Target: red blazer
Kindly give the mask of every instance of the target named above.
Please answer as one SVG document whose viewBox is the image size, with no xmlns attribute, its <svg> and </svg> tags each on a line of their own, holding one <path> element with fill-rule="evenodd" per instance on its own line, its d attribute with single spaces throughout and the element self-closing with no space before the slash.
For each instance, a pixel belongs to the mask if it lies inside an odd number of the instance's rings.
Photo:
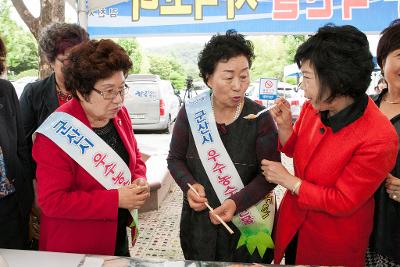
<svg viewBox="0 0 400 267">
<path fill-rule="evenodd" d="M 36 174 L 38 185 L 38 202 L 42 212 L 39 247 L 40 250 L 62 252 L 114 255 L 116 240 L 118 205 L 118 190 L 107 190 L 91 176 L 59 147 L 44 135 L 38 134 L 33 146 L 33 157 L 37 164 Z M 132 175 L 132 180 L 146 177 L 146 167 L 141 158 L 133 132 L 130 119 L 126 109 L 122 108 L 113 120 L 115 126 L 129 154 L 129 165 Z M 88 120 L 78 100 L 74 99 L 55 110 L 65 112 L 77 118 L 87 126 L 91 128 Z"/>
<path fill-rule="evenodd" d="M 374 206 L 373 194 L 395 164 L 397 152 L 398 140 L 395 130 L 388 120 L 379 110 L 370 98 L 365 111 L 360 118 L 335 133 L 321 122 L 320 116 L 310 103 L 305 103 L 299 118 L 294 127 L 294 132 L 281 150 L 286 154 L 294 159 L 295 175 L 303 180 L 298 197 L 288 192 L 284 195 L 278 214 L 275 239 L 275 262 L 280 262 L 289 243 L 297 232 L 298 234 L 296 264 L 315 265 L 331 265 L 364 266 L 364 257 L 368 244 L 369 237 L 372 230 Z"/>
</svg>

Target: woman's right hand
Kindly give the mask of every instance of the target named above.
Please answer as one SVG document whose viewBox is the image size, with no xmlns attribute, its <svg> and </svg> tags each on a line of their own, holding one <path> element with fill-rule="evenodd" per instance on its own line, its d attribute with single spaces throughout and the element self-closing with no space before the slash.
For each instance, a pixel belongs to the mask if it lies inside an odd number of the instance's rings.
<svg viewBox="0 0 400 267">
<path fill-rule="evenodd" d="M 396 177 L 389 173 L 387 177 L 385 187 L 386 185 L 386 190 L 389 195 L 389 197 L 395 201 L 400 202 L 400 179 Z"/>
<path fill-rule="evenodd" d="M 137 209 L 141 207 L 145 202 L 150 195 L 150 193 L 146 190 L 140 187 L 139 187 L 135 184 L 130 184 L 132 185 L 125 186 L 118 189 L 118 207 L 120 208 L 124 208 L 129 210 L 133 209 Z"/>
<path fill-rule="evenodd" d="M 288 127 L 292 128 L 292 116 L 289 103 L 286 99 L 282 98 L 280 98 L 275 101 L 275 107 L 271 108 L 270 111 L 271 114 L 278 126 L 278 128 Z"/>
<path fill-rule="evenodd" d="M 200 197 L 194 192 L 189 187 L 189 190 L 187 192 L 187 197 L 190 207 L 197 212 L 202 211 L 207 208 L 206 207 L 205 202 L 207 202 L 207 197 L 206 199 L 204 187 L 200 184 L 196 183 L 197 184 L 193 184 L 192 186 L 197 192 L 200 196 Z"/>
</svg>

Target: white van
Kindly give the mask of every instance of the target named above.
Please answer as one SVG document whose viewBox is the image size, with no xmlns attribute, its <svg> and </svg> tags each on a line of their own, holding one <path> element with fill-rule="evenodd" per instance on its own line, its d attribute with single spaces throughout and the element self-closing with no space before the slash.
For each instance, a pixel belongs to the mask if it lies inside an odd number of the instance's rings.
<svg viewBox="0 0 400 267">
<path fill-rule="evenodd" d="M 161 80 L 158 75 L 146 74 L 132 74 L 127 77 L 126 82 L 130 89 L 125 98 L 125 105 L 129 113 L 132 123 L 133 130 L 161 130 L 167 133 L 171 132 L 172 123 L 175 121 L 179 108 L 179 99 L 175 94 L 171 82 L 167 80 Z"/>
</svg>

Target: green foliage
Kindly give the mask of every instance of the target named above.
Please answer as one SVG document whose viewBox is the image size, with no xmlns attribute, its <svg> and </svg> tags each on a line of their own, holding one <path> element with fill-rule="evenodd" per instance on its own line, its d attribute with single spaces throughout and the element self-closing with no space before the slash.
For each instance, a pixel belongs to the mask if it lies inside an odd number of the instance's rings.
<svg viewBox="0 0 400 267">
<path fill-rule="evenodd" d="M 259 78 L 275 78 L 282 79 L 283 75 L 283 67 L 287 64 L 284 56 L 285 48 L 282 42 L 282 36 L 267 36 L 265 37 L 257 37 L 252 39 L 254 45 L 256 58 L 253 63 L 251 70 L 251 77 L 253 81 Z"/>
<path fill-rule="evenodd" d="M 306 37 L 303 35 L 285 35 L 287 36 L 283 36 L 283 40 L 282 40 L 285 45 L 285 49 L 286 61 L 290 64 L 294 62 L 294 56 L 298 47 L 306 40 Z"/>
<path fill-rule="evenodd" d="M 173 70 L 170 76 L 171 83 L 173 84 L 174 88 L 178 89 L 180 90 L 184 88 L 186 84 L 185 81 L 185 76 Z"/>
<path fill-rule="evenodd" d="M 30 70 L 26 70 L 21 72 L 17 75 L 15 77 L 16 80 L 22 78 L 22 77 L 31 76 L 37 76 L 38 78 L 39 74 L 37 69 L 28 69 Z"/>
<path fill-rule="evenodd" d="M 264 36 L 250 37 L 254 44 L 256 58 L 251 69 L 251 79 L 254 81 L 262 77 L 273 77 L 285 80 L 292 84 L 296 84 L 296 80 L 291 80 L 290 78 L 284 79 L 283 74 L 284 66 L 293 63 L 293 58 L 298 46 L 305 40 L 305 36 L 299 35 L 289 35 L 287 36 Z M 186 78 L 190 75 L 196 80 L 200 80 L 197 64 L 197 56 L 204 46 L 203 44 L 182 43 L 173 45 L 149 48 L 144 50 L 152 55 L 153 60 L 148 59 L 150 63 L 149 72 L 158 74 L 165 77 L 171 77 L 172 71 L 168 66 L 155 66 L 155 64 L 168 64 L 166 58 L 171 58 L 182 67 L 178 72 Z M 155 60 L 154 57 L 160 57 L 165 59 L 163 61 L 159 59 Z M 181 84 L 175 83 L 176 88 L 180 88 Z"/>
<path fill-rule="evenodd" d="M 123 47 L 131 59 L 133 64 L 133 66 L 131 72 L 135 74 L 144 72 L 146 71 L 141 68 L 142 64 L 142 60 L 143 58 L 139 44 L 134 37 L 130 39 L 120 39 L 116 42 L 122 47 Z"/>
<path fill-rule="evenodd" d="M 285 82 L 293 85 L 297 85 L 297 78 L 295 77 L 287 77 L 286 79 L 285 77 Z"/>
<path fill-rule="evenodd" d="M 145 49 L 146 52 L 152 55 L 156 55 L 164 57 L 168 57 L 172 58 L 182 67 L 183 73 L 185 80 L 187 76 L 192 76 L 196 80 L 200 80 L 199 75 L 197 64 L 197 58 L 199 53 L 203 47 L 203 44 L 187 43 L 183 43 L 183 42 L 179 44 L 169 45 L 160 47 L 156 47 L 150 48 Z"/>
<path fill-rule="evenodd" d="M 167 57 L 156 55 L 149 55 L 149 61 L 150 65 L 149 70 L 150 73 L 159 75 L 161 79 L 170 80 L 175 88 L 180 89 L 184 88 L 185 84 L 186 74 L 183 67 L 178 61 L 171 57 Z"/>
<path fill-rule="evenodd" d="M 172 71 L 172 67 L 169 62 L 169 59 L 161 56 L 151 55 L 149 57 L 150 66 L 149 71 L 150 73 L 159 75 L 161 79 L 169 79 L 170 75 Z"/>
<path fill-rule="evenodd" d="M 251 69 L 251 77 L 253 81 L 259 78 L 277 78 L 283 81 L 283 70 L 286 65 L 292 64 L 294 55 L 299 45 L 305 40 L 305 36 L 299 36 L 290 35 L 286 36 L 274 36 L 256 37 L 251 39 L 254 44 L 256 58 Z M 286 81 L 294 84 L 297 82 L 293 82 L 290 79 Z"/>
<path fill-rule="evenodd" d="M 30 32 L 25 31 L 14 22 L 10 17 L 10 5 L 8 0 L 0 0 L 0 35 L 3 39 L 5 43 L 7 50 L 7 60 L 8 70 L 13 73 L 17 74 L 25 70 L 34 69 L 38 69 L 38 52 L 37 43 L 33 36 Z"/>
</svg>

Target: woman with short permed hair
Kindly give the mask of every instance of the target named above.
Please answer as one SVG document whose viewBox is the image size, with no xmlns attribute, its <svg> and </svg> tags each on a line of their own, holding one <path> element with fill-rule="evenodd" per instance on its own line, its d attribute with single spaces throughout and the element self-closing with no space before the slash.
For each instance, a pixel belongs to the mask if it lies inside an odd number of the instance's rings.
<svg viewBox="0 0 400 267">
<path fill-rule="evenodd" d="M 42 80 L 27 84 L 24 89 L 19 99 L 22 113 L 22 118 L 25 134 L 25 141 L 32 150 L 32 135 L 35 131 L 51 113 L 55 111 L 57 107 L 69 101 L 73 97 L 68 91 L 64 81 L 64 76 L 62 72 L 62 68 L 71 48 L 76 45 L 89 40 L 89 35 L 82 27 L 77 24 L 62 23 L 58 22 L 49 25 L 40 31 L 39 40 L 39 46 L 53 71 L 51 75 Z M 40 212 L 35 203 L 32 213 L 32 234 L 33 238 L 32 245 L 32 249 L 37 249 L 40 232 L 39 228 Z M 30 156 L 30 162 L 33 169 L 36 165 Z M 36 179 L 33 184 L 36 185 Z"/>
<path fill-rule="evenodd" d="M 71 49 L 64 63 L 63 72 L 68 91 L 74 98 L 57 109 L 38 129 L 32 152 L 37 165 L 36 175 L 38 186 L 38 203 L 41 210 L 41 228 L 39 250 L 78 253 L 129 256 L 128 240 L 126 227 L 131 227 L 134 241 L 136 237 L 137 218 L 137 209 L 141 207 L 149 196 L 149 186 L 146 180 L 146 167 L 137 146 L 133 132 L 129 115 L 123 104 L 128 88 L 124 81 L 133 63 L 123 48 L 110 40 L 93 40 L 79 45 Z"/>
<path fill-rule="evenodd" d="M 253 43 L 232 29 L 223 34 L 215 34 L 199 54 L 198 61 L 200 75 L 211 90 L 187 101 L 178 114 L 172 135 L 169 154 L 167 159 L 169 171 L 183 192 L 183 202 L 180 229 L 181 246 L 186 260 L 271 263 L 274 244 L 271 238 L 275 207 L 274 197 L 271 193 L 275 186 L 264 179 L 260 169 L 260 163 L 263 158 L 280 162 L 280 154 L 277 149 L 277 136 L 276 127 L 269 112 L 262 113 L 257 119 L 249 120 L 243 117 L 249 114 L 255 114 L 264 108 L 246 97 L 245 93 L 250 83 L 250 69 L 254 58 Z M 231 227 L 234 233 L 230 234 L 217 217 L 218 216 Z M 207 202 L 215 209 L 210 213 L 206 206 Z"/>
</svg>

